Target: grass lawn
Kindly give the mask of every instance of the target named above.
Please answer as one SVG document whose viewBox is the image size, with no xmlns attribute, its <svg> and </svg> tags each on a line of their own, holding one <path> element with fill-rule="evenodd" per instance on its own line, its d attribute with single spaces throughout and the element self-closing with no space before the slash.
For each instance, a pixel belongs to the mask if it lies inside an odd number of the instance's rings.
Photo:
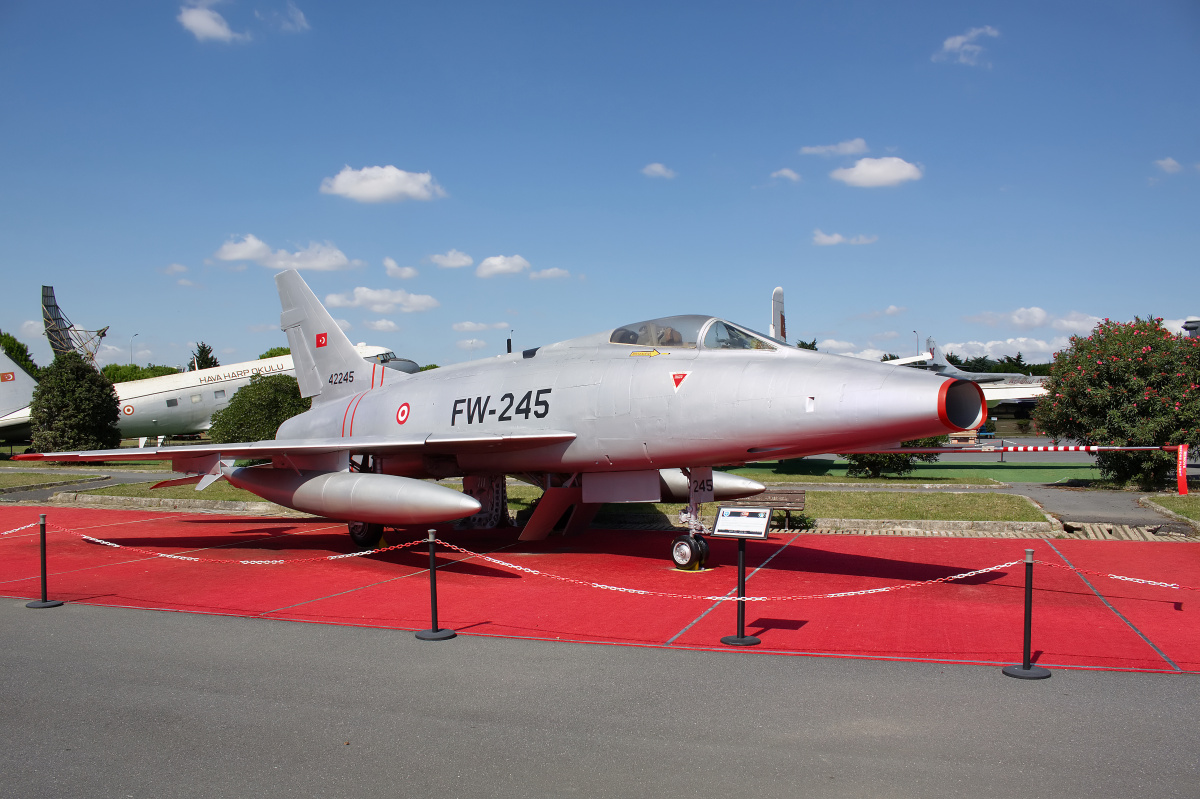
<svg viewBox="0 0 1200 799">
<path fill-rule="evenodd" d="M 866 519 L 1000 521 L 1045 521 L 1045 517 L 1023 498 L 1004 494 L 979 494 L 809 491 L 806 496 L 807 515 L 816 518 L 853 518 Z M 196 492 L 193 486 L 177 486 L 150 491 L 151 482 L 121 485 L 85 492 L 117 496 L 254 501 L 265 501 L 255 495 L 234 487 L 223 479 L 201 492 Z M 613 521 L 629 515 L 662 515 L 674 521 L 685 505 L 673 503 L 606 504 L 597 516 L 598 521 Z M 530 486 L 508 486 L 509 508 L 514 513 L 530 508 L 541 494 L 541 490 Z M 711 503 L 701 507 L 702 516 L 714 516 L 720 503 Z"/>
<path fill-rule="evenodd" d="M 802 482 L 806 483 L 837 482 L 896 485 L 919 485 L 929 483 L 986 485 L 1000 483 L 1050 483 L 1068 480 L 1099 480 L 1099 471 L 1091 466 L 1080 464 L 973 462 L 917 464 L 913 472 L 903 477 L 884 477 L 879 479 L 853 478 L 846 475 L 848 461 L 807 458 L 794 460 L 762 462 L 728 470 L 733 473 L 763 482 Z"/>
<path fill-rule="evenodd" d="M 1190 495 L 1185 496 L 1163 497 L 1151 497 L 1154 501 L 1167 509 L 1193 520 L 1200 521 L 1200 495 Z"/>
<path fill-rule="evenodd" d="M 59 475 L 18 472 L 16 473 L 0 473 L 0 488 L 34 485 L 46 483 L 59 482 L 72 479 L 69 475 Z"/>
<path fill-rule="evenodd" d="M 967 494 L 943 492 L 930 493 L 904 492 L 831 492 L 811 491 L 806 494 L 806 515 L 818 518 L 978 521 L 1016 521 L 1045 522 L 1045 516 L 1025 498 L 1007 494 Z"/>
</svg>

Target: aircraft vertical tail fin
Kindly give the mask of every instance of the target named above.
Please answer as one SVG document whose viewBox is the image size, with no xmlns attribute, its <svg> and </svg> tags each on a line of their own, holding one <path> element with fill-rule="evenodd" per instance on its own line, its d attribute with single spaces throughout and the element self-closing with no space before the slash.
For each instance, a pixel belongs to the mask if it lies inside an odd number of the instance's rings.
<svg viewBox="0 0 1200 799">
<path fill-rule="evenodd" d="M 4 350 L 0 348 L 0 417 L 29 406 L 37 383 L 27 372 L 8 357 Z"/>
<path fill-rule="evenodd" d="M 784 293 L 782 287 L 776 287 L 772 294 L 772 310 L 769 334 L 773 337 L 786 342 L 786 323 L 784 313 Z"/>
<path fill-rule="evenodd" d="M 929 364 L 937 366 L 948 366 L 950 365 L 945 356 L 937 346 L 935 341 L 932 337 L 928 337 L 926 342 L 927 348 L 930 354 Z"/>
<path fill-rule="evenodd" d="M 302 397 L 313 397 L 314 404 L 320 404 L 372 388 L 372 364 L 361 357 L 339 326 L 329 314 L 296 270 L 289 270 L 275 275 L 282 308 L 281 329 L 286 333 Z"/>
</svg>

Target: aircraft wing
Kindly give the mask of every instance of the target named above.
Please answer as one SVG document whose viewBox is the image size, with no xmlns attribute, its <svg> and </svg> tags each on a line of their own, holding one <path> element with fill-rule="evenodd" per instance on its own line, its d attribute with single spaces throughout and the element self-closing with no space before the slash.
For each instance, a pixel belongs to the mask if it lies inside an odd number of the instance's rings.
<svg viewBox="0 0 1200 799">
<path fill-rule="evenodd" d="M 16 460 L 100 462 L 169 460 L 175 462 L 189 461 L 207 456 L 219 456 L 226 459 L 253 459 L 289 456 L 319 455 L 338 452 L 381 454 L 418 451 L 439 454 L 516 451 L 572 441 L 577 435 L 567 431 L 540 430 L 527 432 L 515 431 L 502 434 L 467 434 L 439 433 L 400 439 L 376 437 L 303 439 L 160 447 L 129 448 L 72 452 L 32 453 L 12 456 Z"/>
</svg>

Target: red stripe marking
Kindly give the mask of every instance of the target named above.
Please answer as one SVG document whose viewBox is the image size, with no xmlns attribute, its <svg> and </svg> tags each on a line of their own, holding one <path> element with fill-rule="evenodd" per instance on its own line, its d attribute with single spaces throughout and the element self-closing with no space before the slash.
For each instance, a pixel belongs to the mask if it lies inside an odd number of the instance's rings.
<svg viewBox="0 0 1200 799">
<path fill-rule="evenodd" d="M 349 413 L 351 404 L 353 404 L 353 397 L 348 403 L 345 411 L 344 411 L 342 427 L 341 436 L 345 437 L 346 433 L 345 432 L 346 420 Z"/>
<path fill-rule="evenodd" d="M 366 395 L 366 392 L 363 392 L 358 398 L 357 402 L 354 403 L 354 410 L 350 416 L 350 436 L 352 436 L 353 432 L 354 416 L 356 413 L 358 405 Z"/>
</svg>

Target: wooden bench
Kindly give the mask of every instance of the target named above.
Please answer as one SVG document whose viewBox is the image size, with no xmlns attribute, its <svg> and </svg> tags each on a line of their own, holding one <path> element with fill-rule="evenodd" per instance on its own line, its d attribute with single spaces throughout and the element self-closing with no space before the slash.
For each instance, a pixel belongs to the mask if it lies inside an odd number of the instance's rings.
<svg viewBox="0 0 1200 799">
<path fill-rule="evenodd" d="M 790 530 L 791 512 L 802 512 L 805 507 L 805 490 L 785 487 L 769 488 L 764 491 L 753 496 L 734 500 L 728 500 L 718 503 L 724 507 L 768 507 L 775 511 L 784 511 L 785 517 L 784 530 Z"/>
<path fill-rule="evenodd" d="M 977 432 L 974 430 L 968 430 L 966 431 L 949 433 L 949 443 L 952 445 L 975 446 L 977 443 Z"/>
</svg>

